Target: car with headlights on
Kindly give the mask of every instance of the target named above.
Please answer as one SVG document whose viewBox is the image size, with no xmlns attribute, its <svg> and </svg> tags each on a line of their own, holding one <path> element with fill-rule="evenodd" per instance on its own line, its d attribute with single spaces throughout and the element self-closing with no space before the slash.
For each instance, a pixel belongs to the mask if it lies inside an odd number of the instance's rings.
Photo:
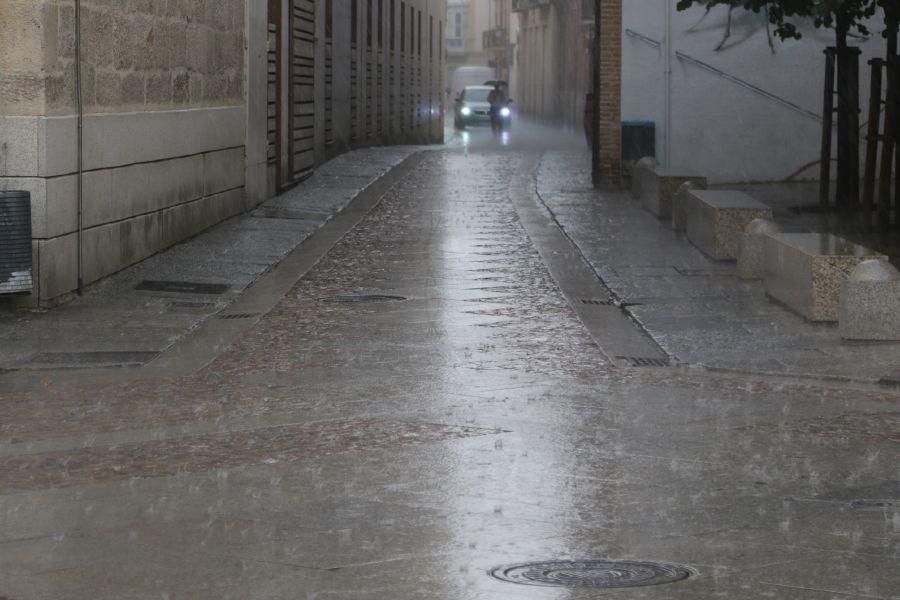
<svg viewBox="0 0 900 600">
<path fill-rule="evenodd" d="M 494 87 L 486 85 L 468 86 L 463 89 L 455 101 L 454 114 L 454 125 L 456 129 L 463 129 L 471 125 L 491 125 L 491 108 L 488 98 Z M 511 112 L 508 106 L 503 106 L 500 113 L 504 128 L 508 127 L 511 116 Z"/>
</svg>

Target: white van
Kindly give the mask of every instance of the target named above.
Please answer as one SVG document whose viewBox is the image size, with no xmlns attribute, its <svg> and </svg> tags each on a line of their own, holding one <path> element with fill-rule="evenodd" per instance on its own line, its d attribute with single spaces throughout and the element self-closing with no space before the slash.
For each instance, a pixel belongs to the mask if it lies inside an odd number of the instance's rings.
<svg viewBox="0 0 900 600">
<path fill-rule="evenodd" d="M 454 70 L 451 77 L 450 96 L 447 100 L 452 104 L 466 86 L 482 86 L 488 81 L 495 79 L 495 74 L 493 69 L 485 66 L 462 66 Z"/>
</svg>

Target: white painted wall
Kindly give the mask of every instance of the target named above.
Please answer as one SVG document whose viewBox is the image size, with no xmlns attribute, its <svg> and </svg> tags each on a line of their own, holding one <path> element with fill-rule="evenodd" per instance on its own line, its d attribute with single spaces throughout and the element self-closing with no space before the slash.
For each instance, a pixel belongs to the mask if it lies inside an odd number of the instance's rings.
<svg viewBox="0 0 900 600">
<path fill-rule="evenodd" d="M 705 9 L 699 7 L 685 12 L 676 12 L 674 0 L 624 0 L 623 13 L 623 120 L 651 120 L 657 123 L 657 156 L 660 163 L 703 173 L 713 182 L 782 181 L 804 165 L 818 159 L 821 140 L 821 123 L 674 56 L 677 50 L 761 88 L 817 114 L 821 114 L 824 71 L 823 49 L 834 42 L 832 31 L 803 28 L 804 40 L 781 42 L 775 39 L 776 54 L 769 49 L 763 15 L 739 10 L 734 11 L 732 38 L 721 51 L 714 51 L 723 38 L 729 9 L 717 6 L 704 18 Z M 861 125 L 867 120 L 869 78 L 867 61 L 884 50 L 879 21 L 875 21 L 872 40 L 855 42 L 861 49 Z M 666 112 L 667 65 L 671 63 L 671 118 L 667 126 Z M 659 49 L 627 35 L 628 29 L 663 43 Z M 818 178 L 818 166 L 804 171 L 800 178 Z M 671 33 L 667 31 L 667 10 L 671 10 Z M 672 137 L 667 145 L 667 131 Z"/>
</svg>

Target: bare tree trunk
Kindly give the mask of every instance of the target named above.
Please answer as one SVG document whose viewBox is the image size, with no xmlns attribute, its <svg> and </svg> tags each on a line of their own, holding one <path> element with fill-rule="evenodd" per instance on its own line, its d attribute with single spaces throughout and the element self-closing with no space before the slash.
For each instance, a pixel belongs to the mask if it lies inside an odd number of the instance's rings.
<svg viewBox="0 0 900 600">
<path fill-rule="evenodd" d="M 838 144 L 837 187 L 837 206 L 844 209 L 857 208 L 859 204 L 859 181 L 860 177 L 859 166 L 859 49 L 849 47 L 847 43 L 849 32 L 849 21 L 845 15 L 838 13 L 836 29 L 837 45 L 838 115 Z"/>
</svg>

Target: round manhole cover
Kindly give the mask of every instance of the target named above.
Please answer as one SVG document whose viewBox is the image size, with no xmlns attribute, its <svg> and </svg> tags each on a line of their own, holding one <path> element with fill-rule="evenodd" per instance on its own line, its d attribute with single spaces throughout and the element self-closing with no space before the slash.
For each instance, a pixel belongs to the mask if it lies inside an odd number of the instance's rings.
<svg viewBox="0 0 900 600">
<path fill-rule="evenodd" d="M 331 303 L 351 303 L 374 302 L 389 302 L 404 301 L 407 299 L 401 296 L 383 295 L 338 295 L 327 297 L 319 298 L 319 301 Z"/>
<path fill-rule="evenodd" d="M 629 561 L 585 560 L 581 561 L 555 561 L 526 563 L 498 567 L 490 571 L 490 575 L 502 581 L 525 585 L 552 587 L 624 588 L 660 585 L 681 581 L 690 577 L 693 573 L 688 569 L 681 566 L 649 562 Z"/>
</svg>

